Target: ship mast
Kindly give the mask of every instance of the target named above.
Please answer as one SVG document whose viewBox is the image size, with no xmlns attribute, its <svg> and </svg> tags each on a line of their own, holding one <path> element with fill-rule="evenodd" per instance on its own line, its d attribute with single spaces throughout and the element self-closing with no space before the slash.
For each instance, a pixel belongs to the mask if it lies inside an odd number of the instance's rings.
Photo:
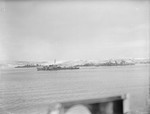
<svg viewBox="0 0 150 114">
<path fill-rule="evenodd" d="M 54 64 L 56 64 L 56 59 L 54 59 Z"/>
</svg>

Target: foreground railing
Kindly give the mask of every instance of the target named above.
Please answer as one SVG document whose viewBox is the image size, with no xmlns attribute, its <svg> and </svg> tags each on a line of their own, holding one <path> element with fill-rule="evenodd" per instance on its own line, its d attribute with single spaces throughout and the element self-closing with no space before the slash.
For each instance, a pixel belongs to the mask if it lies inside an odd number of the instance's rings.
<svg viewBox="0 0 150 114">
<path fill-rule="evenodd" d="M 53 105 L 51 105 L 49 109 L 47 114 L 118 114 L 129 113 L 129 96 L 127 93 L 126 95 L 122 95 L 118 96 L 104 98 L 98 99 L 91 99 L 75 101 L 64 102 L 62 103 L 57 103 Z"/>
</svg>

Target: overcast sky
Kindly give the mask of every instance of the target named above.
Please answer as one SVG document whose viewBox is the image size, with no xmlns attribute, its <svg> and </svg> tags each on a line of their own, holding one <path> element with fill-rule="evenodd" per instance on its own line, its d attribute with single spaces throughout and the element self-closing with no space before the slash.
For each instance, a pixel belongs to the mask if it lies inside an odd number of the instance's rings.
<svg viewBox="0 0 150 114">
<path fill-rule="evenodd" d="M 64 1 L 59 1 L 45 1 L 41 2 L 37 1 L 19 2 L 16 1 L 12 2 L 0 2 L 0 60 L 19 60 L 44 61 L 42 60 L 50 61 L 55 59 L 59 60 L 90 59 L 97 60 L 115 58 L 149 58 L 149 26 L 150 15 L 149 17 L 150 10 L 148 9 L 150 5 L 148 1 L 141 0 L 133 1 L 93 1 Z"/>
</svg>

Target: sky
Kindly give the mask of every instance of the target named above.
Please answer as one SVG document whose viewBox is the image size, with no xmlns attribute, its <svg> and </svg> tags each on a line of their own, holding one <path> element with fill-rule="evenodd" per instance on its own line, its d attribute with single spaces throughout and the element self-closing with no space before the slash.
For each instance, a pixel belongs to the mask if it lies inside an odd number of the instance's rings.
<svg viewBox="0 0 150 114">
<path fill-rule="evenodd" d="M 130 0 L 126 1 L 124 0 L 120 1 L 116 0 L 112 1 L 103 1 L 77 0 L 79 1 L 71 0 L 72 1 L 66 0 L 51 1 L 46 0 L 41 2 L 39 1 L 16 1 L 0 1 L 0 59 L 5 61 L 9 60 L 14 61 L 18 60 L 33 61 L 50 61 L 55 59 L 58 60 L 94 60 L 126 58 L 149 58 L 149 53 L 150 21 L 150 2 L 145 0 Z"/>
</svg>

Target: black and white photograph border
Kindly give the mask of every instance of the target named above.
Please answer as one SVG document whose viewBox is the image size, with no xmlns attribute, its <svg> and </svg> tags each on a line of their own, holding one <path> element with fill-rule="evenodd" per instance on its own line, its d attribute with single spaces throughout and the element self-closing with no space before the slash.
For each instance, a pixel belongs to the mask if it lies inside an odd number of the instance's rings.
<svg viewBox="0 0 150 114">
<path fill-rule="evenodd" d="M 150 0 L 1 0 L 0 3 L 0 114 L 150 114 L 150 31 Z"/>
</svg>

